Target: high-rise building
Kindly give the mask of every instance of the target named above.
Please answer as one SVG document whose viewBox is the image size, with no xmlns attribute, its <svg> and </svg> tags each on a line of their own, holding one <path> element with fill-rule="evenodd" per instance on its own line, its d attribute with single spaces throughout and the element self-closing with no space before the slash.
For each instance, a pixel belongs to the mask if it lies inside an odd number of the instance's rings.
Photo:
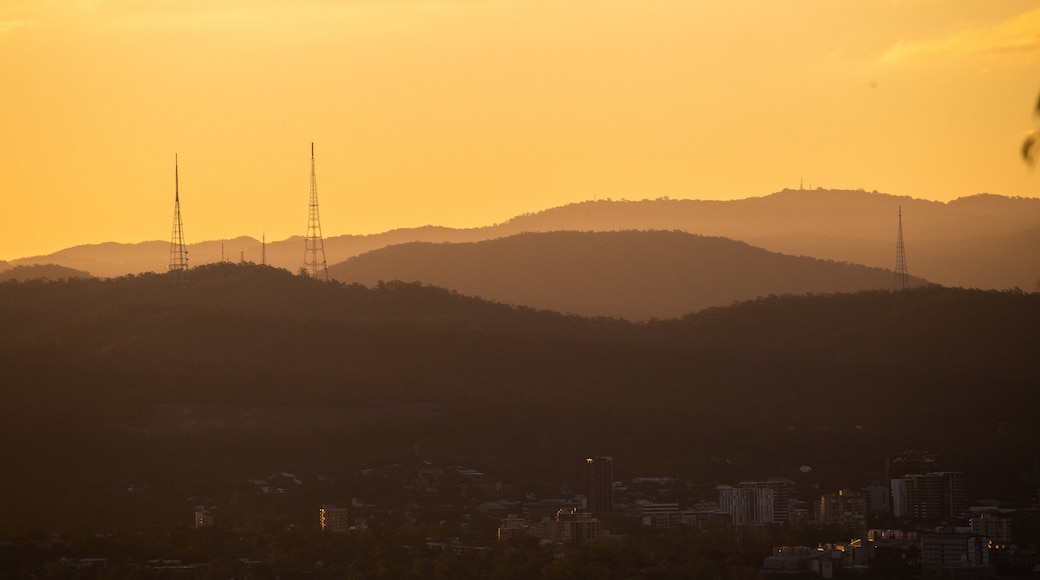
<svg viewBox="0 0 1040 580">
<path fill-rule="evenodd" d="M 590 513 L 596 516 L 613 511 L 613 457 L 586 458 L 586 490 L 588 498 L 587 508 Z"/>
<path fill-rule="evenodd" d="M 891 513 L 892 509 L 891 501 L 892 499 L 892 492 L 889 486 L 885 486 L 880 481 L 875 481 L 870 484 L 863 490 L 868 499 L 867 508 L 869 512 L 882 513 Z"/>
<path fill-rule="evenodd" d="M 937 455 L 928 452 L 909 450 L 886 458 L 885 471 L 885 486 L 892 479 L 900 478 L 907 475 L 931 473 L 939 471 L 939 459 Z"/>
<path fill-rule="evenodd" d="M 959 517 L 964 511 L 966 506 L 963 472 L 934 472 L 933 473 L 913 474 L 891 479 L 890 486 L 892 496 L 893 514 L 899 517 L 927 520 L 934 520 Z"/>
<path fill-rule="evenodd" d="M 771 504 L 767 507 L 763 505 L 752 509 L 752 520 L 757 522 L 784 525 L 789 523 L 790 499 L 794 484 L 793 480 L 785 478 L 772 478 L 765 481 L 743 481 L 739 483 L 739 487 L 766 490 L 771 490 L 772 494 L 760 494 L 756 501 L 760 503 L 767 501 Z M 771 517 L 766 513 L 767 508 Z"/>
<path fill-rule="evenodd" d="M 757 525 L 767 525 L 775 523 L 775 491 L 767 487 L 756 487 L 748 484 L 755 482 L 742 482 L 740 487 L 734 487 L 727 485 L 722 485 L 715 487 L 719 494 L 719 510 L 730 515 L 732 525 L 736 526 Z"/>
<path fill-rule="evenodd" d="M 820 503 L 820 522 L 825 525 L 834 525 L 846 530 L 866 533 L 867 498 L 862 493 L 848 489 L 844 489 L 835 494 L 821 496 Z"/>
</svg>

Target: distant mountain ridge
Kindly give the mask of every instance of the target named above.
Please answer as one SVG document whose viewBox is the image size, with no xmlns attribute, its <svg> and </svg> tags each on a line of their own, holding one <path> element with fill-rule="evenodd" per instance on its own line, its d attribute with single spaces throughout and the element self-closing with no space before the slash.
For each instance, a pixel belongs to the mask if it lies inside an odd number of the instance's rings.
<svg viewBox="0 0 1040 580">
<path fill-rule="evenodd" d="M 894 267 L 897 214 L 901 207 L 910 273 L 943 285 L 981 288 L 1037 290 L 1040 279 L 1040 199 L 980 194 L 945 203 L 859 190 L 784 190 L 766 196 L 727 201 L 681 200 L 601 200 L 576 203 L 516 217 L 495 226 L 467 229 L 426 226 L 363 236 L 338 236 L 325 239 L 327 262 L 332 265 L 371 250 L 408 242 L 476 242 L 528 232 L 564 231 L 677 230 L 700 235 L 725 237 L 775 252 L 888 268 Z M 137 244 L 103 244 L 65 249 L 53 254 L 11 261 L 10 265 L 52 262 L 107 277 L 167 269 L 169 242 L 156 241 Z M 248 236 L 233 239 L 189 244 L 189 259 L 192 266 L 228 260 L 260 262 L 260 241 Z M 304 242 L 301 236 L 266 244 L 267 263 L 295 271 L 303 264 Z"/>
<path fill-rule="evenodd" d="M 720 237 L 707 237 L 672 231 L 624 231 L 620 232 L 565 232 L 529 233 L 479 242 L 434 244 L 421 242 L 392 246 L 357 256 L 330 268 L 330 276 L 344 282 L 359 282 L 370 286 L 387 280 L 418 281 L 495 301 L 588 316 L 622 317 L 631 320 L 678 317 L 701 309 L 769 295 L 850 292 L 893 288 L 893 272 L 875 268 L 778 254 Z"/>
</svg>

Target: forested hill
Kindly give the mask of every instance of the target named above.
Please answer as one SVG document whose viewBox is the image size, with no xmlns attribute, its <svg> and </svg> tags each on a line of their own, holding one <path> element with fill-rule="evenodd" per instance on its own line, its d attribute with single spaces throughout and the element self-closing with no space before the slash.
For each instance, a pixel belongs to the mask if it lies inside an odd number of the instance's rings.
<svg viewBox="0 0 1040 580">
<path fill-rule="evenodd" d="M 87 272 L 54 264 L 45 264 L 21 265 L 5 268 L 6 263 L 0 263 L 0 282 L 11 280 L 25 281 L 38 279 L 57 280 L 65 278 L 88 278 L 92 276 Z"/>
<path fill-rule="evenodd" d="M 990 493 L 1036 490 L 1033 466 L 1040 399 L 1035 352 L 1040 342 L 1040 295 L 923 287 L 909 291 L 766 298 L 663 322 L 638 324 L 606 319 L 587 319 L 494 304 L 415 284 L 389 283 L 372 289 L 310 280 L 274 268 L 225 264 L 192 270 L 186 279 L 165 275 L 56 282 L 0 283 L 0 457 L 6 468 L 0 479 L 0 518 L 10 521 L 57 516 L 71 520 L 128 517 L 164 518 L 201 491 L 277 471 L 334 474 L 381 462 L 422 456 L 469 465 L 526 483 L 558 481 L 574 461 L 589 454 L 612 454 L 628 471 L 718 481 L 797 474 L 798 465 L 813 464 L 816 483 L 840 485 L 878 478 L 883 456 L 907 448 L 924 448 L 956 458 L 956 466 L 976 473 L 969 486 L 1000 485 Z M 154 490 L 154 506 L 142 495 L 129 504 L 114 498 L 131 483 Z"/>
<path fill-rule="evenodd" d="M 693 311 L 774 294 L 830 293 L 893 288 L 894 276 L 890 270 L 772 253 L 740 242 L 671 231 L 572 232 L 526 233 L 482 242 L 449 244 L 411 243 L 375 250 L 330 267 L 330 275 L 339 280 L 373 285 L 382 280 L 417 281 L 496 301 L 589 316 L 611 316 L 634 320 L 678 317 Z"/>
</svg>

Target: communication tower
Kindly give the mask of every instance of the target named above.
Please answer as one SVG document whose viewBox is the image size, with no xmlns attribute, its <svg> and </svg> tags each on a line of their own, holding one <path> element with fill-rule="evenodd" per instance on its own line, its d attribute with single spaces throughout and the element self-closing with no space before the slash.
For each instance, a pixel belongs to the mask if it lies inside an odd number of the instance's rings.
<svg viewBox="0 0 1040 580">
<path fill-rule="evenodd" d="M 319 216 L 314 154 L 314 145 L 312 141 L 311 149 L 310 199 L 309 204 L 309 220 L 306 241 L 304 269 L 311 278 L 319 278 L 319 270 L 323 278 L 328 281 L 328 273 Z"/>
<path fill-rule="evenodd" d="M 898 228 L 898 233 L 896 249 L 895 290 L 904 290 L 910 287 L 909 281 L 902 227 L 901 212 L 901 206 L 899 207 Z"/>
<path fill-rule="evenodd" d="M 261 258 L 260 265 L 267 265 L 266 258 L 266 236 L 264 232 L 262 235 Z"/>
<path fill-rule="evenodd" d="M 188 253 L 184 243 L 183 229 L 179 201 L 179 172 L 177 156 L 175 153 L 175 209 L 168 270 L 170 271 L 183 272 L 188 270 Z"/>
</svg>

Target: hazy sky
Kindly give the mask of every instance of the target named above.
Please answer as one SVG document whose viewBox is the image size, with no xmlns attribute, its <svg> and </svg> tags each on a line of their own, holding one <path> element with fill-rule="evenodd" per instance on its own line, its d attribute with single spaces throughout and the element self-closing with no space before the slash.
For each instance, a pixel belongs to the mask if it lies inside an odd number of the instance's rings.
<svg viewBox="0 0 1040 580">
<path fill-rule="evenodd" d="M 1033 0 L 3 0 L 0 9 L 0 260 L 40 254 L 83 243 L 170 240 L 173 213 L 174 153 L 179 154 L 182 212 L 187 243 L 246 235 L 276 240 L 306 233 L 310 142 L 315 142 L 323 234 L 367 233 L 428 224 L 465 227 L 498 223 L 515 215 L 597 197 L 726 199 L 759 196 L 799 185 L 872 190 L 944 201 L 981 192 L 1033 197 L 1040 193 L 1040 174 L 1027 168 L 1017 153 L 1040 91 L 1040 6 Z"/>
</svg>

